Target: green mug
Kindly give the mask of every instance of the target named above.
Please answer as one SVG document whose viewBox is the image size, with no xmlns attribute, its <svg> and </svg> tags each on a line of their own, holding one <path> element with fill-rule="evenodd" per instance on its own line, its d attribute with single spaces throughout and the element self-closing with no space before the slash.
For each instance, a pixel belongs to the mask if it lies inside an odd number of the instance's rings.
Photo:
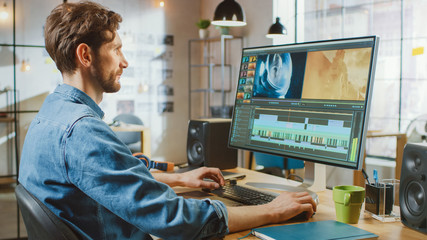
<svg viewBox="0 0 427 240">
<path fill-rule="evenodd" d="M 365 199 L 365 190 L 363 187 L 355 186 L 335 186 L 333 189 L 333 200 L 335 203 L 336 215 L 337 221 L 345 223 L 353 224 L 358 223 L 359 218 L 362 205 Z"/>
</svg>

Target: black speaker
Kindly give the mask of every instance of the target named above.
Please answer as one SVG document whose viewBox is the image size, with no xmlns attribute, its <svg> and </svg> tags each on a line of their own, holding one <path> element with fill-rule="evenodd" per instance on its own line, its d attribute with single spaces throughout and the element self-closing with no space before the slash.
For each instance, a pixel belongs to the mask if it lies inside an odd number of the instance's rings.
<svg viewBox="0 0 427 240">
<path fill-rule="evenodd" d="M 237 149 L 228 148 L 228 140 L 231 122 L 231 119 L 201 119 L 199 120 L 190 120 L 188 128 L 187 149 L 188 165 L 191 167 L 198 167 L 202 166 L 213 167 L 217 167 L 221 169 L 228 169 L 237 167 Z"/>
<path fill-rule="evenodd" d="M 427 185 L 426 179 L 427 171 L 427 145 L 418 143 L 407 143 L 404 149 L 402 164 L 400 184 L 399 194 L 401 218 L 402 223 L 408 227 L 423 233 L 427 234 L 427 197 L 426 199 Z"/>
</svg>

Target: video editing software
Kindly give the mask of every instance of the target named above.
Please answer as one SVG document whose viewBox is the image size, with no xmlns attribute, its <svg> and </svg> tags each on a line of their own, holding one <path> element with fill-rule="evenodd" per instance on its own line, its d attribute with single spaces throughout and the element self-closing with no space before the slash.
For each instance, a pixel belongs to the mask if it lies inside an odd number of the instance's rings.
<svg viewBox="0 0 427 240">
<path fill-rule="evenodd" d="M 238 85 L 229 142 L 230 147 L 252 150 L 355 169 L 360 168 L 359 158 L 363 153 L 364 136 L 366 131 L 368 114 L 378 40 L 376 36 L 369 37 L 322 41 L 287 45 L 247 48 L 243 49 Z"/>
</svg>

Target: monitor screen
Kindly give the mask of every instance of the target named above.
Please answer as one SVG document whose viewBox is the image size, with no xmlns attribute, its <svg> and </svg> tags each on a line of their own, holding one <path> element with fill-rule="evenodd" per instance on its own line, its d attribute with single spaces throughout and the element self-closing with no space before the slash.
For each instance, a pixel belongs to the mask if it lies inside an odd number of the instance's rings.
<svg viewBox="0 0 427 240">
<path fill-rule="evenodd" d="M 364 140 L 366 135 L 370 102 L 372 93 L 378 42 L 378 37 L 371 36 L 359 38 L 342 39 L 263 47 L 243 48 L 242 57 L 229 140 L 230 147 L 278 155 L 308 161 L 353 169 L 360 169 L 363 161 L 364 149 Z"/>
</svg>

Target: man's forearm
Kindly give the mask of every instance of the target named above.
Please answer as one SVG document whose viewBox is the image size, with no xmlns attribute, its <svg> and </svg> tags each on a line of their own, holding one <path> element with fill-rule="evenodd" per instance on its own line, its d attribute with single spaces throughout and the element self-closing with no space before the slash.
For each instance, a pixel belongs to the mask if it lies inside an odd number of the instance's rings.
<svg viewBox="0 0 427 240">
<path fill-rule="evenodd" d="M 264 204 L 259 206 L 255 206 L 233 207 L 227 207 L 228 213 L 228 220 L 229 218 L 228 226 L 230 232 L 235 232 L 244 230 L 249 229 L 263 225 L 274 222 L 273 215 L 268 210 Z"/>
<path fill-rule="evenodd" d="M 182 173 L 152 173 L 153 177 L 158 181 L 165 183 L 172 187 L 177 186 L 189 187 L 194 188 L 204 188 L 213 189 L 218 188 L 225 183 L 221 173 L 219 169 L 213 168 L 202 167 L 197 169 L 190 171 Z M 206 178 L 214 181 L 205 181 Z"/>
<path fill-rule="evenodd" d="M 170 187 L 179 186 L 183 186 L 183 183 L 181 182 L 181 178 L 179 174 L 169 173 L 152 173 L 153 177 L 158 181 L 166 184 L 170 186 Z"/>
</svg>

